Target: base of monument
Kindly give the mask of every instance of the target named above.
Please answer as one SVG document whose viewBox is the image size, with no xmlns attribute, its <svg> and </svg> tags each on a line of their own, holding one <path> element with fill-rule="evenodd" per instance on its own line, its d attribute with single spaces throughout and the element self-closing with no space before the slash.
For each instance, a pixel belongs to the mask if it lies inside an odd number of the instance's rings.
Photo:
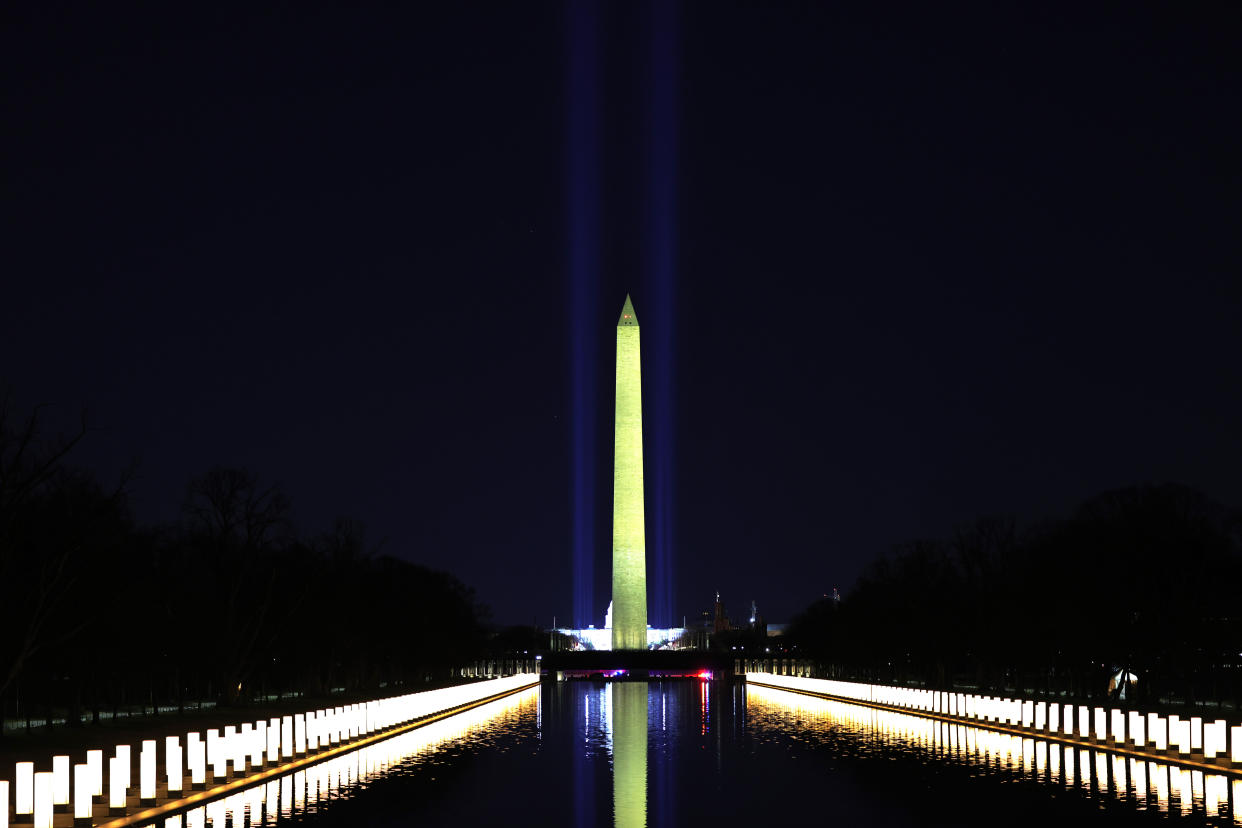
<svg viewBox="0 0 1242 828">
<path fill-rule="evenodd" d="M 730 654 L 695 650 L 656 650 L 614 651 L 587 650 L 555 652 L 544 655 L 541 661 L 541 672 L 545 677 L 570 679 L 639 680 L 667 678 L 728 678 L 733 675 L 734 659 Z"/>
</svg>

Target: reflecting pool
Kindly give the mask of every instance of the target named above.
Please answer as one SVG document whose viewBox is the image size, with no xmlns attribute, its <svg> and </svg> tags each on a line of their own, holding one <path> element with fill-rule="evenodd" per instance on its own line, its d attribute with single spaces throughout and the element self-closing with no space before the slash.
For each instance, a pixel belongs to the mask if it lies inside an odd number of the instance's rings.
<svg viewBox="0 0 1242 828">
<path fill-rule="evenodd" d="M 671 680 L 659 682 L 549 683 L 324 762 L 160 823 L 164 828 L 225 825 L 390 826 L 492 824 L 638 827 L 711 824 L 835 823 L 841 825 L 1046 825 L 1055 820 L 1090 820 L 1094 826 L 1170 822 L 1182 824 L 1241 825 L 1242 780 L 1090 750 L 731 682 Z"/>
</svg>

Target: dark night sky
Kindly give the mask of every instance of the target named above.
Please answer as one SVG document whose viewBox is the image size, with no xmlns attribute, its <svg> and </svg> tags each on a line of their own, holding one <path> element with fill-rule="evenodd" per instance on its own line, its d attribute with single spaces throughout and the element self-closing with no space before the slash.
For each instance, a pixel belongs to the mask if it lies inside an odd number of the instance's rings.
<svg viewBox="0 0 1242 828">
<path fill-rule="evenodd" d="M 654 80 L 675 90 L 676 280 L 654 291 L 642 252 L 651 209 L 641 184 L 652 134 L 649 3 L 602 7 L 601 269 L 592 328 L 598 333 L 598 612 L 606 605 L 613 327 L 627 289 L 642 321 L 660 316 L 643 297 L 676 296 L 670 341 L 675 394 L 647 405 L 674 413 L 674 615 L 698 613 L 718 588 L 736 616 L 754 597 L 770 620 L 782 621 L 833 586 L 849 588 L 865 562 L 904 539 L 945 535 L 981 514 L 1056 515 L 1103 488 L 1175 480 L 1242 507 L 1242 12 L 1237 4 L 1170 4 L 1161 12 L 1083 3 L 1003 11 L 994 4 L 929 13 L 925 6 L 695 2 L 679 7 L 675 71 Z M 175 519 L 187 479 L 216 464 L 245 466 L 288 490 L 304 531 L 323 530 L 338 513 L 360 518 L 394 555 L 451 571 L 476 588 L 499 622 L 547 622 L 571 613 L 567 143 L 567 10 L 560 3 L 400 4 L 233 13 L 221 7 L 32 4 L 2 17 L 4 192 L 0 373 L 23 407 L 46 402 L 65 427 L 85 405 L 94 430 L 74 458 L 107 478 L 138 457 L 133 509 L 147 523 Z"/>
</svg>

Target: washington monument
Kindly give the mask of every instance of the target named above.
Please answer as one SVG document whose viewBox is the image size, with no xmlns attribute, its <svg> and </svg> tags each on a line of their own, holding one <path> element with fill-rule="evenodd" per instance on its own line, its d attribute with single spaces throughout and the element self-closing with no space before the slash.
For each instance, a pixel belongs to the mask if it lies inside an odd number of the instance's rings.
<svg viewBox="0 0 1242 828">
<path fill-rule="evenodd" d="M 614 484 L 612 558 L 612 650 L 643 650 L 647 648 L 647 626 L 641 384 L 639 325 L 630 299 L 627 294 L 617 328 L 616 378 L 614 448 Z"/>
</svg>

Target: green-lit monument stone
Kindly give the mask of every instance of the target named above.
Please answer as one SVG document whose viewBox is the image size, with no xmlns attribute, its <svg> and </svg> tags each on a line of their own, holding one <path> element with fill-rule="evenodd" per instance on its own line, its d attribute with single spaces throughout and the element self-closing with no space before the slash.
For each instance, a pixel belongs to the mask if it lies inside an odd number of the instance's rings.
<svg viewBox="0 0 1242 828">
<path fill-rule="evenodd" d="M 627 294 L 617 329 L 615 428 L 614 433 L 614 496 L 612 558 L 612 650 L 645 650 L 647 646 L 644 504 L 640 349 L 639 328 L 631 300 Z"/>
</svg>

